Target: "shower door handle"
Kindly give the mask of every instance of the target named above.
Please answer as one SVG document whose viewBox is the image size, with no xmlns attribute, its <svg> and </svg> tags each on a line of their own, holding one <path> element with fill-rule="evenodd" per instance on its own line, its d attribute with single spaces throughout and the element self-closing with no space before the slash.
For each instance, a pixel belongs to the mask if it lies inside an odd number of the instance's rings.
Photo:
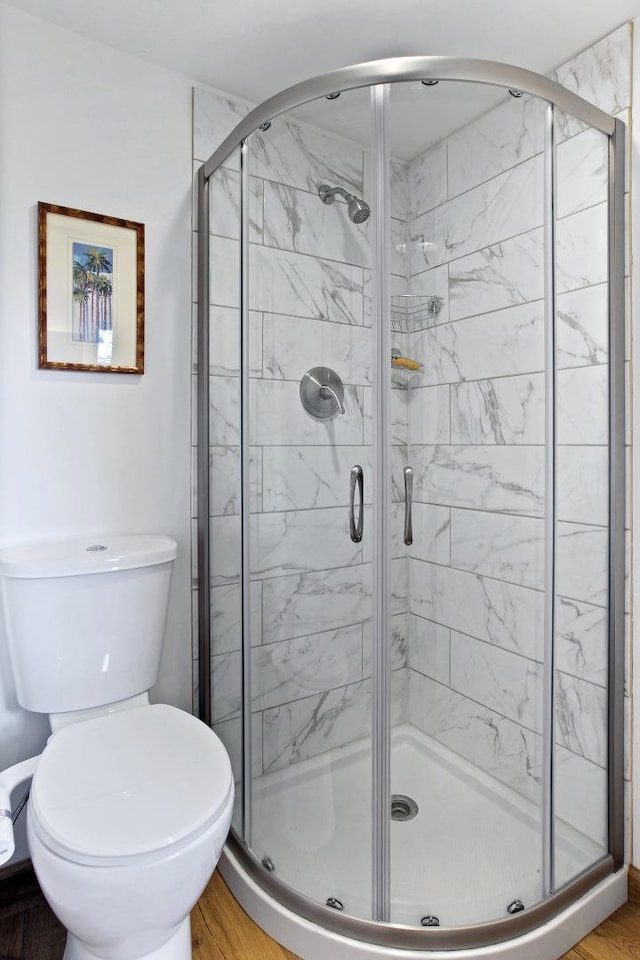
<svg viewBox="0 0 640 960">
<path fill-rule="evenodd" d="M 350 499 L 349 522 L 350 537 L 353 542 L 358 543 L 362 541 L 363 534 L 364 512 L 364 485 L 363 470 L 360 465 L 354 465 L 351 470 L 350 475 Z M 358 487 L 359 499 L 359 509 L 357 523 L 355 517 L 355 496 L 356 486 Z"/>
<path fill-rule="evenodd" d="M 404 544 L 411 545 L 413 541 L 412 522 L 412 505 L 413 483 L 413 469 L 408 466 L 403 469 L 405 494 L 405 510 L 404 533 Z"/>
</svg>

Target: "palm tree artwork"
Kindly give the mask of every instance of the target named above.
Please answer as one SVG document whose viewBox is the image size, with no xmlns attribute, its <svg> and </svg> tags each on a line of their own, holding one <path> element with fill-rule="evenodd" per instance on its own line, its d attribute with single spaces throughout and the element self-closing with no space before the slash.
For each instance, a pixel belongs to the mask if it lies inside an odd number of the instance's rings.
<svg viewBox="0 0 640 960">
<path fill-rule="evenodd" d="M 73 311 L 72 340 L 77 341 L 98 343 L 105 339 L 105 331 L 113 331 L 113 313 L 112 309 L 113 291 L 113 249 L 74 241 L 73 246 L 72 286 L 73 292 Z"/>
</svg>

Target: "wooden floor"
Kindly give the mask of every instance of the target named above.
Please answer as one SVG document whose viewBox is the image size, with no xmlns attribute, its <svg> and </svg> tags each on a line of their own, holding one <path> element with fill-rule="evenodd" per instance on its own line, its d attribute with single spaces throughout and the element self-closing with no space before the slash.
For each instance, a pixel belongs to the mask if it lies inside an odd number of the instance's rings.
<svg viewBox="0 0 640 960">
<path fill-rule="evenodd" d="M 53 914 L 42 895 L 32 870 L 26 870 L 0 882 L 0 960 L 60 960 L 64 950 L 66 931 Z"/>
<path fill-rule="evenodd" d="M 247 916 L 228 891 L 217 871 L 192 912 L 193 960 L 295 960 L 294 955 L 269 937 Z M 42 897 L 33 873 L 27 871 L 0 882 L 0 960 L 61 960 L 64 948 L 65 932 Z M 566 954 L 565 960 L 640 960 L 640 872 L 632 869 L 630 880 L 630 901 Z"/>
<path fill-rule="evenodd" d="M 295 955 L 267 936 L 244 912 L 230 894 L 217 871 L 192 913 L 193 960 L 295 960 Z M 630 879 L 630 894 L 633 898 L 565 955 L 565 960 L 640 960 L 640 872 L 632 868 Z"/>
</svg>

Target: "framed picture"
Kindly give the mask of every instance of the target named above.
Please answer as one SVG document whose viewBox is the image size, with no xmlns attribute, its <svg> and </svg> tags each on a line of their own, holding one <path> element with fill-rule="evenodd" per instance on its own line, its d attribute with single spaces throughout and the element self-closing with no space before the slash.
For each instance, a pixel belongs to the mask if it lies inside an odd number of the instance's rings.
<svg viewBox="0 0 640 960">
<path fill-rule="evenodd" d="M 139 374 L 144 373 L 144 224 L 46 203 L 38 203 L 39 282 L 39 368 Z"/>
</svg>

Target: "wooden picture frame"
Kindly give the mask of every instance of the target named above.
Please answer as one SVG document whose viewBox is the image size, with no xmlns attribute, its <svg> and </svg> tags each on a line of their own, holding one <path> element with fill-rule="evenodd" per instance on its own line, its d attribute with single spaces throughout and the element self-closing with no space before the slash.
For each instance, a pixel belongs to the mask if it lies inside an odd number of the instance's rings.
<svg viewBox="0 0 640 960">
<path fill-rule="evenodd" d="M 39 368 L 59 370 L 139 374 L 144 373 L 144 305 L 145 293 L 144 224 L 57 205 L 38 202 L 39 347 Z"/>
</svg>

